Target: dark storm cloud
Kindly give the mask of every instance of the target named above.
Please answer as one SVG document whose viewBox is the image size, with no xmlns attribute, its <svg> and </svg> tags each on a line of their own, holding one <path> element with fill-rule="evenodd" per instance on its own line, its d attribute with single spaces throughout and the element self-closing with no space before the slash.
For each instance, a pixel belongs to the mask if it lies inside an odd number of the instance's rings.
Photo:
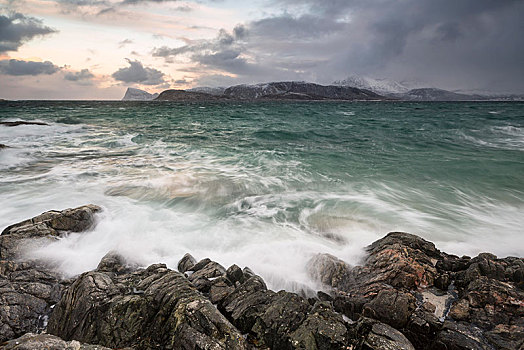
<svg viewBox="0 0 524 350">
<path fill-rule="evenodd" d="M 121 81 L 127 83 L 137 83 L 147 85 L 157 85 L 165 83 L 164 77 L 164 73 L 156 69 L 148 67 L 144 67 L 141 62 L 137 60 L 133 61 L 133 60 L 126 59 L 130 67 L 122 68 L 113 73 L 112 76 L 115 80 Z"/>
<path fill-rule="evenodd" d="M 18 76 L 29 75 L 35 76 L 44 74 L 49 75 L 53 74 L 59 71 L 61 68 L 48 61 L 42 62 L 31 61 L 27 61 L 12 59 L 7 60 L 0 60 L 0 73 L 8 75 Z"/>
<path fill-rule="evenodd" d="M 270 2 L 271 8 L 282 8 L 282 14 L 245 23 L 235 28 L 231 34 L 222 31 L 212 40 L 193 42 L 177 48 L 162 47 L 154 51 L 154 56 L 173 57 L 184 55 L 204 66 L 222 70 L 226 76 L 231 73 L 237 74 L 238 81 L 298 79 L 312 80 L 327 83 L 351 74 L 357 74 L 401 80 L 410 79 L 425 81 L 430 85 L 451 89 L 458 88 L 484 88 L 524 92 L 524 34 L 524 0 L 440 0 L 414 0 L 394 1 L 372 0 L 275 0 Z"/>
<path fill-rule="evenodd" d="M 57 31 L 49 27 L 45 26 L 41 20 L 18 13 L 13 13 L 6 15 L 0 15 L 0 53 L 10 51 L 16 51 L 23 43 L 37 37 L 53 33 Z"/>
<path fill-rule="evenodd" d="M 87 69 L 82 69 L 81 71 L 75 72 L 68 72 L 64 75 L 64 79 L 71 81 L 86 81 L 91 79 L 95 76 Z"/>
</svg>

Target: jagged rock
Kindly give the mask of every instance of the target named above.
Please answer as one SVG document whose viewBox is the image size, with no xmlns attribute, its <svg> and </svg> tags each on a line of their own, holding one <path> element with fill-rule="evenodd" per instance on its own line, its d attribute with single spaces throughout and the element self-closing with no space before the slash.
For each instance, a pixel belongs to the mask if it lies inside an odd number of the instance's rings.
<svg viewBox="0 0 524 350">
<path fill-rule="evenodd" d="M 9 127 L 13 127 L 21 125 L 35 125 L 48 126 L 49 124 L 43 122 L 25 121 L 16 121 L 12 122 L 0 122 L 0 126 L 1 125 Z"/>
<path fill-rule="evenodd" d="M 182 273 L 192 269 L 197 263 L 196 259 L 191 255 L 187 252 L 179 262 L 178 261 L 177 267 L 178 271 Z"/>
<path fill-rule="evenodd" d="M 439 344 L 445 349 L 475 347 L 518 348 L 523 342 L 513 335 L 524 333 L 524 259 L 511 257 L 500 259 L 490 253 L 484 253 L 474 258 L 449 255 L 436 249 L 434 244 L 414 235 L 398 232 L 394 232 L 368 246 L 367 250 L 369 254 L 362 265 L 353 268 L 336 258 L 325 254 L 317 255 L 307 265 L 311 276 L 333 288 L 332 295 L 335 309 L 354 320 L 363 315 L 375 318 L 400 330 L 419 348 L 424 349 L 430 344 Z M 481 331 L 486 335 L 480 342 L 474 335 Z"/>
<path fill-rule="evenodd" d="M 50 313 L 52 306 L 58 302 L 64 287 L 59 281 L 59 277 L 43 268 L 27 262 L 18 262 L 2 260 L 0 263 L 0 342 L 20 336 L 27 332 L 35 332 L 43 330 L 49 313 Z"/>
<path fill-rule="evenodd" d="M 30 219 L 11 225 L 4 229 L 0 237 L 0 259 L 12 259 L 17 258 L 20 252 L 20 247 L 29 240 L 36 241 L 36 239 L 41 239 L 45 240 L 54 239 L 63 231 L 81 232 L 91 228 L 94 224 L 94 213 L 101 211 L 100 207 L 93 205 L 87 205 L 72 209 L 66 209 L 62 211 L 49 211 Z"/>
<path fill-rule="evenodd" d="M 388 290 L 383 290 L 370 302 L 364 305 L 363 310 L 363 315 L 367 317 L 373 318 L 382 322 L 388 324 L 397 329 L 402 329 L 407 323 L 412 313 L 415 309 L 415 298 L 411 294 L 400 291 L 390 289 Z"/>
<path fill-rule="evenodd" d="M 489 350 L 493 349 L 493 346 L 489 344 L 482 331 L 482 330 L 467 324 L 458 323 L 450 321 L 446 321 L 444 324 L 444 328 L 431 343 L 426 347 L 430 350 L 450 349 L 457 350 Z"/>
<path fill-rule="evenodd" d="M 348 264 L 332 255 L 328 254 L 317 254 L 308 262 L 307 267 L 308 273 L 313 279 L 321 282 L 326 285 L 338 288 L 338 287 L 348 283 L 351 276 L 350 272 L 351 268 Z"/>
<path fill-rule="evenodd" d="M 128 265 L 126 262 L 124 257 L 115 251 L 111 251 L 104 256 L 98 265 L 95 271 L 100 272 L 106 272 L 113 273 L 119 275 L 131 272 L 137 269 L 137 265 Z"/>
<path fill-rule="evenodd" d="M 110 347 L 124 347 L 129 346 L 139 349 L 161 348 L 168 349 L 245 349 L 246 345 L 241 335 L 217 309 L 207 299 L 202 296 L 181 273 L 168 269 L 162 264 L 155 264 L 146 269 L 118 276 L 99 272 L 90 272 L 82 274 L 71 286 L 57 305 L 49 321 L 48 332 L 67 340 L 74 339 L 84 342 L 104 345 Z"/>
<path fill-rule="evenodd" d="M 243 283 L 245 280 L 244 274 L 242 270 L 235 264 L 231 266 L 226 270 L 226 277 L 233 283 L 240 282 L 238 283 Z"/>
<path fill-rule="evenodd" d="M 302 324 L 290 335 L 291 343 L 294 348 L 305 349 L 334 349 L 342 349 L 346 348 L 350 342 L 348 329 L 341 315 L 333 312 L 330 304 L 326 302 L 317 302 L 313 307 Z"/>
<path fill-rule="evenodd" d="M 51 211 L 38 216 L 7 227 L 0 237 L 0 296 L 0 341 L 18 337 L 28 332 L 37 332 L 45 329 L 48 317 L 54 304 L 58 302 L 67 284 L 58 274 L 50 270 L 48 266 L 36 261 L 26 261 L 14 260 L 19 254 L 19 248 L 36 240 L 45 239 L 54 239 L 62 230 L 79 231 L 90 227 L 94 223 L 93 214 L 101 208 L 91 205 L 72 209 L 67 209 L 61 212 Z"/>
<path fill-rule="evenodd" d="M 399 331 L 388 325 L 365 317 L 360 319 L 355 328 L 352 336 L 359 340 L 355 350 L 415 350 L 415 349 L 408 339 L 401 333 Z"/>
<path fill-rule="evenodd" d="M 37 349 L 58 350 L 111 350 L 108 348 L 97 345 L 83 344 L 75 340 L 67 342 L 55 336 L 47 334 L 38 334 L 28 333 L 18 338 L 11 340 L 1 345 L 0 344 L 0 349 L 5 350 L 33 350 Z"/>
</svg>

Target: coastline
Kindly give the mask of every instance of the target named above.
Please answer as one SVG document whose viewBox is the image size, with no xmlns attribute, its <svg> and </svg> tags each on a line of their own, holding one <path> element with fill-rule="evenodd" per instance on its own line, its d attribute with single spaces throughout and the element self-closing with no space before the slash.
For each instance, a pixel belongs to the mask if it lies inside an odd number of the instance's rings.
<svg viewBox="0 0 524 350">
<path fill-rule="evenodd" d="M 155 264 L 145 268 L 129 265 L 118 253 L 108 252 L 96 269 L 67 280 L 62 279 L 52 268 L 41 261 L 19 260 L 20 248 L 55 239 L 70 232 L 84 232 L 96 225 L 101 208 L 94 204 L 77 208 L 49 212 L 7 227 L 0 236 L 1 298 L 3 302 L 0 333 L 4 349 L 34 348 L 50 342 L 65 349 L 72 340 L 109 347 L 148 349 L 153 347 L 180 348 L 253 349 L 257 348 L 288 349 L 514 349 L 524 346 L 524 259 L 514 257 L 500 258 L 485 252 L 473 258 L 453 256 L 440 251 L 430 242 L 412 234 L 393 232 L 368 246 L 366 258 L 362 266 L 351 266 L 330 254 L 318 254 L 307 265 L 310 276 L 324 284 L 325 291 L 305 291 L 300 295 L 284 291 L 276 292 L 268 290 L 264 281 L 247 267 L 242 269 L 236 265 L 226 268 L 208 259 L 197 261 L 187 254 L 180 260 L 177 271 L 168 269 L 164 264 Z"/>
</svg>

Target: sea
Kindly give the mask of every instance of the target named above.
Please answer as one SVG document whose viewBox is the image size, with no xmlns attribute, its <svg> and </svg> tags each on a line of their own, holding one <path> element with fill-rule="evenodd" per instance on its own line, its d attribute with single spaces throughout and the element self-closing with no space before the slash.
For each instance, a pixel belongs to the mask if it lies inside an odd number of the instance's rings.
<svg viewBox="0 0 524 350">
<path fill-rule="evenodd" d="M 192 102 L 21 101 L 0 103 L 0 121 L 40 121 L 50 125 L 0 126 L 0 143 L 11 147 L 0 150 L 0 229 L 48 210 L 60 210 L 91 203 L 103 207 L 96 227 L 87 232 L 69 234 L 40 246 L 26 247 L 24 256 L 45 260 L 65 276 L 73 276 L 95 268 L 106 252 L 117 251 L 133 264 L 165 263 L 172 269 L 186 252 L 198 259 L 209 257 L 225 266 L 247 266 L 264 278 L 270 288 L 294 291 L 318 287 L 308 276 L 306 264 L 317 253 L 330 253 L 353 265 L 362 263 L 367 245 L 393 231 L 411 232 L 433 242 L 440 250 L 460 256 L 489 251 L 499 256 L 524 256 L 524 103 L 512 102 L 270 102 Z"/>
</svg>

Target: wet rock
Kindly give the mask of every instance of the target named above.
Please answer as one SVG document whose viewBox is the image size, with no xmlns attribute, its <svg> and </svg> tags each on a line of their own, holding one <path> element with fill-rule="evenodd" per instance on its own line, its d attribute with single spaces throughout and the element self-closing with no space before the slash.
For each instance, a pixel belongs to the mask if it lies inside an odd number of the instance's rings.
<svg viewBox="0 0 524 350">
<path fill-rule="evenodd" d="M 216 304 L 220 302 L 233 292 L 235 288 L 234 287 L 232 282 L 225 276 L 221 276 L 210 282 L 209 294 L 209 298 L 212 303 Z"/>
<path fill-rule="evenodd" d="M 440 276 L 435 266 L 441 255 L 433 244 L 417 236 L 400 232 L 392 232 L 382 239 L 375 242 L 367 248 L 369 254 L 363 265 L 351 268 L 341 260 L 325 254 L 314 257 L 308 264 L 308 270 L 312 278 L 320 281 L 329 286 L 354 295 L 360 295 L 371 298 L 377 295 L 381 290 L 393 287 L 407 291 L 434 286 L 435 279 Z"/>
<path fill-rule="evenodd" d="M 246 345 L 240 332 L 232 326 L 229 322 L 181 273 L 168 269 L 162 264 L 156 264 L 145 269 L 122 275 L 113 275 L 96 271 L 83 274 L 73 283 L 57 305 L 49 321 L 48 332 L 67 340 L 75 339 L 83 342 L 98 344 L 113 348 L 130 346 L 139 349 L 161 348 L 170 349 L 245 349 Z"/>
<path fill-rule="evenodd" d="M 177 268 L 179 272 L 184 273 L 187 271 L 192 269 L 197 263 L 196 259 L 191 255 L 188 253 L 186 253 L 181 260 L 177 263 Z"/>
<path fill-rule="evenodd" d="M 227 278 L 233 283 L 240 282 L 238 283 L 243 283 L 245 280 L 244 274 L 242 270 L 238 266 L 234 264 L 227 269 L 226 274 Z"/>
<path fill-rule="evenodd" d="M 131 265 L 127 264 L 125 258 L 121 255 L 115 251 L 111 251 L 104 256 L 98 265 L 95 271 L 100 272 L 104 272 L 113 273 L 119 275 L 132 272 L 132 271 L 137 269 L 137 265 Z"/>
<path fill-rule="evenodd" d="M 20 248 L 42 239 L 54 239 L 63 230 L 79 231 L 92 225 L 94 221 L 93 214 L 101 208 L 91 205 L 69 209 L 60 212 L 56 211 L 47 212 L 34 218 L 10 226 L 5 229 L 0 237 L 0 310 L 0 341 L 11 339 L 29 332 L 38 332 L 44 330 L 53 307 L 59 300 L 68 283 L 44 264 L 37 261 L 23 261 L 15 258 L 19 257 Z"/>
<path fill-rule="evenodd" d="M 462 350 L 492 350 L 493 348 L 483 334 L 482 330 L 471 325 L 449 321 L 446 321 L 442 331 L 438 333 L 436 339 L 431 342 L 428 347 L 429 350 L 445 349 Z"/>
<path fill-rule="evenodd" d="M 44 240 L 55 239 L 62 232 L 70 231 L 75 232 L 85 231 L 93 226 L 95 222 L 94 214 L 100 211 L 100 207 L 93 205 L 87 205 L 81 207 L 59 211 L 49 211 L 30 219 L 11 225 L 4 229 L 0 237 L 0 259 L 13 259 L 19 256 L 21 246 L 30 242 L 35 242 L 39 239 Z"/>
<path fill-rule="evenodd" d="M 47 334 L 39 334 L 27 333 L 21 337 L 7 342 L 1 345 L 0 344 L 0 349 L 5 350 L 31 350 L 38 349 L 61 350 L 111 350 L 108 348 L 96 345 L 83 344 L 75 340 L 67 342 L 55 336 Z"/>
<path fill-rule="evenodd" d="M 450 310 L 449 315 L 451 318 L 457 321 L 467 321 L 469 318 L 469 303 L 466 299 L 462 299 L 455 303 Z"/>
<path fill-rule="evenodd" d="M 391 290 L 383 290 L 370 302 L 364 305 L 363 311 L 363 315 L 367 317 L 373 318 L 382 322 L 388 324 L 397 329 L 402 329 L 407 323 L 412 313 L 416 308 L 415 304 L 416 300 L 411 294 L 400 291 L 389 289 Z"/>
<path fill-rule="evenodd" d="M 8 148 L 10 147 L 4 144 L 0 144 L 0 149 L 3 149 Z"/>
<path fill-rule="evenodd" d="M 353 336 L 357 341 L 357 345 L 354 347 L 358 350 L 415 350 L 415 349 L 408 339 L 401 333 L 399 331 L 388 325 L 365 317 L 359 320 L 353 332 Z"/>
<path fill-rule="evenodd" d="M 329 254 L 317 254 L 307 263 L 307 269 L 309 274 L 312 278 L 321 282 L 326 285 L 341 289 L 344 289 L 344 286 L 350 283 L 351 275 L 351 268 L 348 264 L 334 256 Z"/>
<path fill-rule="evenodd" d="M 308 314 L 300 326 L 290 335 L 291 343 L 293 348 L 306 349 L 345 349 L 350 343 L 350 335 L 342 316 L 334 312 L 331 305 L 326 302 L 317 302 Z"/>
<path fill-rule="evenodd" d="M 8 127 L 13 127 L 23 125 L 35 125 L 48 126 L 49 124 L 41 122 L 27 121 L 16 121 L 12 122 L 0 122 L 0 126 L 1 125 Z"/>
<path fill-rule="evenodd" d="M 10 339 L 20 336 L 28 332 L 36 332 L 44 330 L 48 316 L 51 311 L 52 305 L 56 304 L 60 299 L 64 286 L 59 283 L 59 277 L 43 268 L 30 263 L 7 261 L 0 261 L 0 341 L 4 341 Z"/>
</svg>

